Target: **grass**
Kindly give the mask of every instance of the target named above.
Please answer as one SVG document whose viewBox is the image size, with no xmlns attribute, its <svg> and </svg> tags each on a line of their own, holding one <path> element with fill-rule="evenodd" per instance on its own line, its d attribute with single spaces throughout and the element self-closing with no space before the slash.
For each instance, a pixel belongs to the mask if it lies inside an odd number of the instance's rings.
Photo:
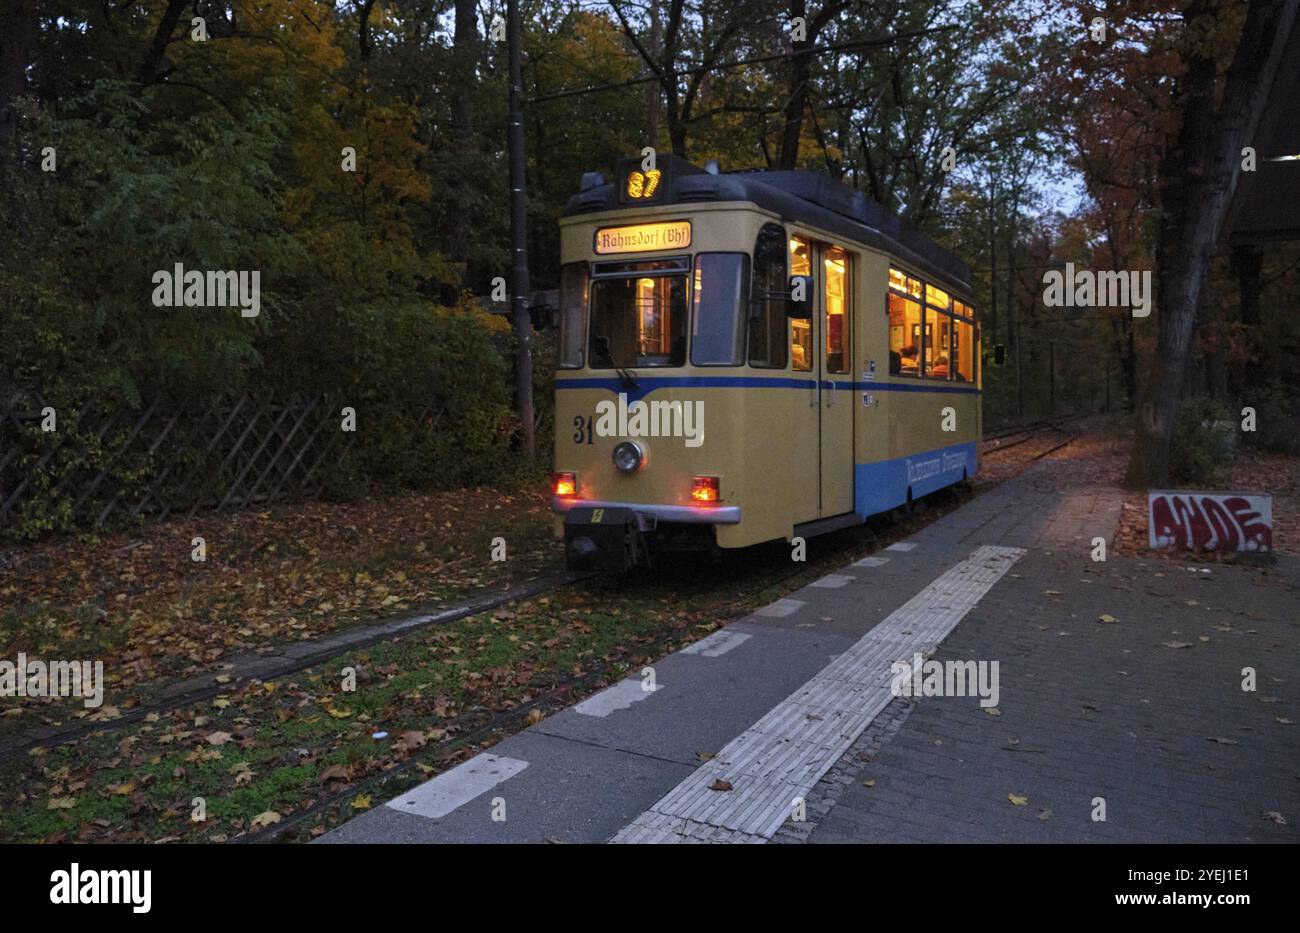
<svg viewBox="0 0 1300 933">
<path fill-rule="evenodd" d="M 874 523 L 878 539 L 851 529 L 812 540 L 805 565 L 791 565 L 789 547 L 781 542 L 746 550 L 718 568 L 686 555 L 651 572 L 604 577 L 339 656 L 320 666 L 272 681 L 244 683 L 227 694 L 0 764 L 0 841 L 228 841 L 254 832 L 255 822 L 307 813 L 306 835 L 317 834 L 493 740 L 480 731 L 540 699 L 557 708 L 738 617 L 960 505 L 952 496 L 921 504 L 918 514 L 897 524 Z M 350 609 L 354 614 L 376 605 L 377 581 L 393 596 L 413 577 L 412 559 L 442 563 L 464 559 L 467 539 L 486 542 L 504 519 L 543 526 L 525 510 L 468 522 L 462 531 L 452 511 L 441 519 L 447 534 L 385 535 L 380 542 L 355 521 L 337 531 L 328 547 L 282 550 L 274 537 L 259 548 L 264 559 L 321 567 L 320 591 L 287 608 L 260 600 L 257 588 L 203 586 L 208 596 L 199 630 L 231 626 L 256 630 L 262 619 L 283 612 L 274 631 L 315 634 L 323 603 L 337 601 L 343 588 L 360 586 L 373 596 Z M 532 569 L 558 562 L 554 546 L 539 537 L 535 553 L 512 553 Z M 492 565 L 476 556 L 457 577 L 457 586 L 494 579 Z M 184 628 L 169 620 L 151 620 L 173 636 Z M 376 788 L 398 766 L 409 768 L 406 776 Z M 206 808 L 206 821 L 190 819 L 198 797 Z M 346 668 L 356 671 L 356 690 L 343 689 Z M 528 540 L 513 524 L 508 541 Z M 38 624 L 43 612 L 28 613 L 26 625 Z M 265 572 L 250 578 L 267 585 Z M 196 651 L 208 643 L 192 638 Z"/>
<path fill-rule="evenodd" d="M 415 753 L 600 664 L 616 676 L 636 656 L 638 645 L 666 636 L 687 634 L 693 619 L 621 608 L 608 612 L 595 610 L 587 593 L 570 591 L 537 600 L 504 618 L 501 610 L 338 657 L 327 665 L 281 681 L 250 683 L 237 692 L 74 744 L 38 752 L 20 764 L 9 763 L 0 782 L 1 842 L 59 839 L 163 839 L 219 841 L 248 831 L 256 815 L 270 811 L 287 815 L 346 785 L 382 772 Z M 195 798 L 204 798 L 208 819 L 200 824 L 189 819 Z M 357 670 L 356 691 L 343 690 L 343 669 Z M 390 734 L 385 741 L 371 738 L 380 728 Z"/>
<path fill-rule="evenodd" d="M 176 678 L 217 671 L 228 656 L 321 635 L 422 604 L 444 604 L 489 585 L 505 586 L 554 568 L 559 550 L 551 535 L 551 517 L 542 496 L 481 489 L 442 494 L 408 495 L 356 505 L 319 503 L 155 525 L 136 536 L 48 541 L 13 553 L 0 590 L 0 657 L 13 658 L 19 651 L 45 659 L 103 660 L 110 703 L 125 709 L 147 699 L 159 685 Z M 24 730 L 40 720 L 53 725 L 79 713 L 75 705 L 34 701 L 7 704 L 0 731 Z M 506 538 L 508 561 L 491 561 L 492 539 Z M 206 539 L 207 561 L 190 559 L 194 535 Z"/>
</svg>

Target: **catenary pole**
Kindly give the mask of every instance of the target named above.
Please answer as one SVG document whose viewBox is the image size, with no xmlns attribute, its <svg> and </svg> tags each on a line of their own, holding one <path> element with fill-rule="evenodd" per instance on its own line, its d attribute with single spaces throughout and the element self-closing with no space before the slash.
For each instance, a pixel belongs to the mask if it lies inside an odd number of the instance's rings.
<svg viewBox="0 0 1300 933">
<path fill-rule="evenodd" d="M 524 130 L 521 105 L 522 95 L 521 36 L 518 0 L 507 0 L 507 37 L 509 68 L 508 158 L 509 162 L 512 259 L 511 276 L 511 301 L 516 347 L 515 375 L 516 379 L 516 409 L 521 422 L 525 455 L 530 460 L 534 458 L 536 451 L 532 382 L 531 323 L 528 304 L 529 276 L 527 258 Z"/>
</svg>

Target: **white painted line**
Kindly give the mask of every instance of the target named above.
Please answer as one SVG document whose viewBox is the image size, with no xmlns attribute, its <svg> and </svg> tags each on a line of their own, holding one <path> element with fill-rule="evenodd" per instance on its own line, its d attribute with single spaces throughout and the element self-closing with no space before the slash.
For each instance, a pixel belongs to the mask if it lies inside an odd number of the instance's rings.
<svg viewBox="0 0 1300 933">
<path fill-rule="evenodd" d="M 603 718 L 616 711 L 629 708 L 633 704 L 647 698 L 655 691 L 663 686 L 657 683 L 652 686 L 640 679 L 629 678 L 610 687 L 572 707 L 573 711 L 582 715 Z"/>
<path fill-rule="evenodd" d="M 889 551 L 904 552 L 913 550 L 918 546 L 914 543 L 908 542 L 899 542 L 889 546 L 885 550 Z"/>
<path fill-rule="evenodd" d="M 724 748 L 619 833 L 611 842 L 704 842 L 767 841 L 790 816 L 794 799 L 804 797 L 893 698 L 890 690 L 892 662 L 931 652 L 1025 552 L 1018 548 L 983 546 L 932 582 Z M 729 786 L 731 790 L 712 790 L 714 786 Z"/>
<path fill-rule="evenodd" d="M 753 614 L 760 616 L 783 618 L 795 613 L 805 605 L 803 601 L 790 598 L 784 598 L 758 610 Z"/>
<path fill-rule="evenodd" d="M 721 629 L 681 650 L 682 654 L 700 655 L 706 657 L 718 657 L 732 650 L 752 637 L 751 634 L 727 629 Z"/>
<path fill-rule="evenodd" d="M 481 754 L 422 784 L 403 795 L 388 802 L 387 806 L 400 812 L 432 819 L 442 818 L 528 767 L 528 762 L 521 760 L 487 754 Z"/>
<path fill-rule="evenodd" d="M 890 561 L 888 557 L 869 556 L 854 563 L 852 566 L 865 568 L 882 566 Z"/>
<path fill-rule="evenodd" d="M 830 574 L 810 584 L 811 587 L 828 588 L 839 588 L 856 580 L 852 576 L 837 574 Z"/>
</svg>

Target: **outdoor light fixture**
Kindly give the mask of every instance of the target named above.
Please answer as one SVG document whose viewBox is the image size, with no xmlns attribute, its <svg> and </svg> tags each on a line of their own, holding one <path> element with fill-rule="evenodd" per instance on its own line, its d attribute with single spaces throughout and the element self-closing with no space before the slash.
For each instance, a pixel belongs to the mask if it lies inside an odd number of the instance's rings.
<svg viewBox="0 0 1300 933">
<path fill-rule="evenodd" d="M 708 476 L 697 476 L 693 478 L 692 497 L 695 501 L 703 503 L 712 503 L 720 500 L 718 477 Z"/>
<path fill-rule="evenodd" d="M 552 490 L 554 495 L 558 496 L 567 497 L 576 496 L 577 492 L 577 485 L 576 474 L 572 472 L 557 472 L 552 475 Z"/>
<path fill-rule="evenodd" d="M 638 471 L 644 463 L 644 452 L 640 446 L 634 442 L 626 441 L 615 446 L 612 457 L 615 466 L 622 472 L 629 475 Z"/>
</svg>

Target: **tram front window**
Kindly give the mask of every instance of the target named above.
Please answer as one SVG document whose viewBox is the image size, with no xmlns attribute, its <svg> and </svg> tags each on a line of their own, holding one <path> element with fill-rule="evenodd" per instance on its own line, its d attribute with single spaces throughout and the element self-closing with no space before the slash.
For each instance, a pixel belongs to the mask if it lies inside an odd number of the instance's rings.
<svg viewBox="0 0 1300 933">
<path fill-rule="evenodd" d="M 683 275 L 598 279 L 591 284 L 590 365 L 594 368 L 678 367 L 685 364 L 687 313 L 687 277 Z"/>
<path fill-rule="evenodd" d="M 691 360 L 694 365 L 717 366 L 733 366 L 741 364 L 744 358 L 745 327 L 741 312 L 748 304 L 748 256 L 741 253 L 701 253 L 697 258 L 693 275 L 694 307 L 691 340 Z"/>
</svg>

